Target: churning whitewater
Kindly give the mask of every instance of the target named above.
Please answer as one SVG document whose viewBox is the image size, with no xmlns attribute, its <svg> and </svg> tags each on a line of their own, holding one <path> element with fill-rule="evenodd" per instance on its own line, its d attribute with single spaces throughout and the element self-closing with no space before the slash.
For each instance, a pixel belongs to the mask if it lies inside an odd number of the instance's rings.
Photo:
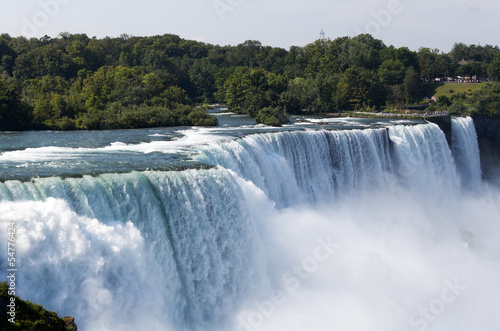
<svg viewBox="0 0 500 331">
<path fill-rule="evenodd" d="M 74 315 L 81 330 L 333 330 L 495 330 L 500 328 L 500 316 L 495 312 L 500 302 L 499 263 L 500 207 L 498 190 L 482 182 L 477 138 L 472 118 L 457 118 L 452 121 L 452 146 L 448 145 L 443 132 L 436 124 L 400 125 L 356 130 L 290 130 L 252 134 L 239 138 L 213 139 L 205 144 L 193 144 L 191 155 L 202 168 L 174 171 L 151 170 L 68 177 L 55 176 L 25 180 L 6 180 L 0 183 L 0 218 L 2 226 L 14 221 L 17 228 L 19 295 L 61 315 Z M 2 252 L 0 265 L 3 273 L 7 268 L 7 256 Z M 147 153 L 167 153 L 149 144 Z M 7 236 L 1 236 L 0 246 L 7 246 Z M 74 161 L 83 163 L 85 158 L 77 155 Z"/>
</svg>

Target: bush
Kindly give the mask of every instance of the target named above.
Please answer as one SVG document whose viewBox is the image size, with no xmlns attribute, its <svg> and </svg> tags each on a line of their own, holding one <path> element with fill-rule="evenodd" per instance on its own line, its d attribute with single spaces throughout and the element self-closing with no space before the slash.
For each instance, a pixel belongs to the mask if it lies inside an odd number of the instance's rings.
<svg viewBox="0 0 500 331">
<path fill-rule="evenodd" d="M 44 123 L 47 127 L 55 128 L 57 130 L 67 131 L 68 130 L 74 130 L 76 129 L 76 125 L 74 120 L 69 118 L 65 116 L 52 121 L 48 121 Z"/>
<path fill-rule="evenodd" d="M 260 110 L 255 118 L 256 122 L 272 126 L 279 126 L 290 123 L 289 118 L 285 114 L 283 108 L 279 107 L 267 107 Z"/>
<path fill-rule="evenodd" d="M 2 309 L 0 312 L 0 329 L 8 331 L 10 330 L 29 331 L 49 330 L 60 331 L 65 331 L 65 323 L 62 319 L 58 317 L 56 313 L 45 310 L 42 306 L 26 301 L 22 300 L 18 297 L 15 297 L 16 309 L 15 324 L 8 321 L 9 316 L 6 314 L 7 310 L 6 306 L 10 300 L 10 296 L 8 294 L 8 287 L 7 282 L 0 282 L 0 302 Z"/>
<path fill-rule="evenodd" d="M 214 116 L 210 116 L 205 110 L 197 109 L 195 110 L 190 112 L 187 118 L 192 124 L 190 125 L 199 126 L 215 126 L 219 123 L 218 122 L 217 118 Z"/>
</svg>

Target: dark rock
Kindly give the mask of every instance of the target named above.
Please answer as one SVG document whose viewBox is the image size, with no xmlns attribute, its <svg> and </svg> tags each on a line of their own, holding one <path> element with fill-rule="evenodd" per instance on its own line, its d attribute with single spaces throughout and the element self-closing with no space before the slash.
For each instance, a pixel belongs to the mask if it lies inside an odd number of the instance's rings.
<svg viewBox="0 0 500 331">
<path fill-rule="evenodd" d="M 495 182 L 500 185 L 500 118 L 493 118 L 478 116 L 473 118 L 477 134 L 481 158 L 481 163 L 483 174 L 483 178 L 488 181 Z"/>
</svg>

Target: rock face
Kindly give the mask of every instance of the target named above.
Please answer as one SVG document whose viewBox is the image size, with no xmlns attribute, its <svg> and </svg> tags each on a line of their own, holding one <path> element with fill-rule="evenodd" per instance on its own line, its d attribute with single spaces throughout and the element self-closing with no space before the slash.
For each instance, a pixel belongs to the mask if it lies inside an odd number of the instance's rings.
<svg viewBox="0 0 500 331">
<path fill-rule="evenodd" d="M 480 150 L 483 179 L 495 182 L 500 186 L 500 118 L 474 117 L 474 123 L 478 137 L 478 141 Z"/>
</svg>

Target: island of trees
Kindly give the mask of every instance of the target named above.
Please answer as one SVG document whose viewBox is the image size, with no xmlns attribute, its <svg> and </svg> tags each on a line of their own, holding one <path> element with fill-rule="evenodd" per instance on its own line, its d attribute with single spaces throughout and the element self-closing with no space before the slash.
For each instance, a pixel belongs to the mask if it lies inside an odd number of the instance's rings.
<svg viewBox="0 0 500 331">
<path fill-rule="evenodd" d="M 474 91 L 440 96 L 430 110 L 445 110 L 458 114 L 477 114 L 497 116 L 500 108 L 500 87 L 495 83 L 500 76 L 500 49 L 496 46 L 455 44 L 450 53 L 443 53 L 436 49 L 422 48 L 416 52 L 404 47 L 387 46 L 382 41 L 365 34 L 354 37 L 320 40 L 303 47 L 293 46 L 288 50 L 276 47 L 264 46 L 259 41 L 247 41 L 236 46 L 220 46 L 184 39 L 172 34 L 149 37 L 138 37 L 123 35 L 117 38 L 90 38 L 84 34 L 61 33 L 57 38 L 45 37 L 38 39 L 0 35 L 0 130 L 52 129 L 59 130 L 82 129 L 108 129 L 189 125 L 217 125 L 217 120 L 197 104 L 223 103 L 233 112 L 247 114 L 266 124 L 279 125 L 288 121 L 286 114 L 315 113 L 331 113 L 354 110 L 400 109 L 406 106 L 419 104 L 426 93 L 426 84 L 449 77 L 472 77 L 476 80 L 490 81 Z"/>
</svg>

